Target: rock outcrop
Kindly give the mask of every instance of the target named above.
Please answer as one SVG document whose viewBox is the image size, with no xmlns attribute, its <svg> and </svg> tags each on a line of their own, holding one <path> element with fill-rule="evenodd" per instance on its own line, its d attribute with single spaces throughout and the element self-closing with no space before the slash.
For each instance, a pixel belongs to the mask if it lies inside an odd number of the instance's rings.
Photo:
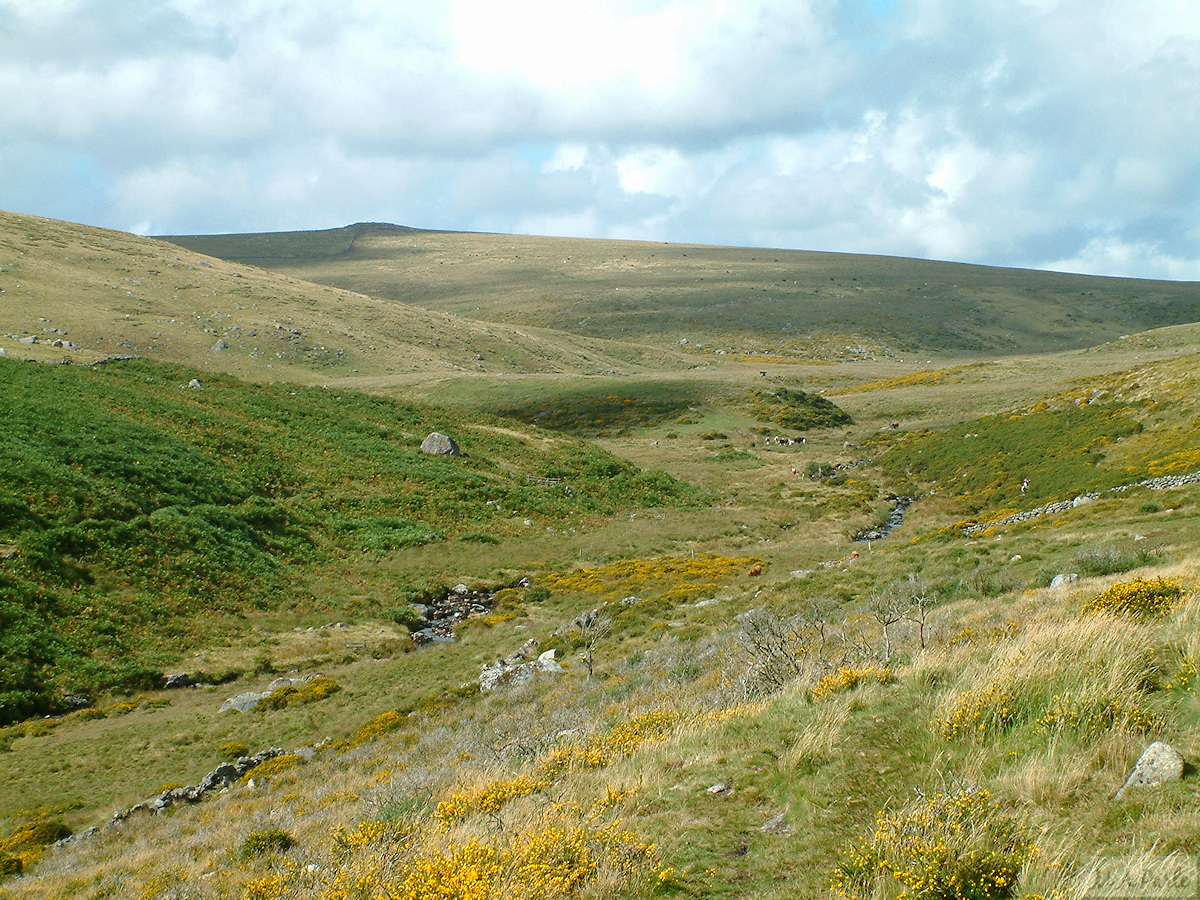
<svg viewBox="0 0 1200 900">
<path fill-rule="evenodd" d="M 556 659 L 557 652 L 552 649 L 546 651 L 533 660 L 519 663 L 511 663 L 506 660 L 499 660 L 493 664 L 484 666 L 479 681 L 481 691 L 491 691 L 499 687 L 504 687 L 527 683 L 539 674 L 556 675 L 563 673 L 564 669 Z"/>
<path fill-rule="evenodd" d="M 172 806 L 199 802 L 208 794 L 224 789 L 238 780 L 263 762 L 286 753 L 282 748 L 269 748 L 251 756 L 239 758 L 235 761 L 221 764 L 196 785 L 166 789 L 158 795 L 115 813 L 103 827 L 109 829 L 119 826 L 132 819 L 153 816 Z M 60 846 L 86 839 L 99 831 L 100 827 L 92 827 L 65 838 L 55 846 Z"/>
<path fill-rule="evenodd" d="M 228 699 L 223 703 L 218 712 L 222 713 L 230 711 L 247 712 L 253 709 L 261 700 L 270 695 L 271 690 L 258 692 L 244 692 Z"/>
</svg>

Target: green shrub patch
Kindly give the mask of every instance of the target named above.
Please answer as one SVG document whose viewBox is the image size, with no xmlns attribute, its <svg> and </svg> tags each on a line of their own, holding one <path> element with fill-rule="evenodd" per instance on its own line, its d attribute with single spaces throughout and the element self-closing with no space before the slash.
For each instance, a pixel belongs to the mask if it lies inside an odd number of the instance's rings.
<svg viewBox="0 0 1200 900">
<path fill-rule="evenodd" d="M 525 531 L 521 523 L 589 525 L 621 510 L 706 503 L 705 495 L 663 473 L 649 472 L 572 438 L 533 443 L 470 417 L 353 392 L 284 385 L 252 385 L 227 377 L 144 360 L 113 361 L 101 367 L 45 366 L 0 359 L 0 538 L 13 549 L 0 570 L 0 724 L 60 710 L 62 694 L 159 687 L 162 671 L 180 652 L 211 637 L 196 622 L 294 602 L 304 572 L 448 539 L 488 544 Z M 465 458 L 434 457 L 418 449 L 431 430 L 455 434 L 468 452 Z"/>
</svg>

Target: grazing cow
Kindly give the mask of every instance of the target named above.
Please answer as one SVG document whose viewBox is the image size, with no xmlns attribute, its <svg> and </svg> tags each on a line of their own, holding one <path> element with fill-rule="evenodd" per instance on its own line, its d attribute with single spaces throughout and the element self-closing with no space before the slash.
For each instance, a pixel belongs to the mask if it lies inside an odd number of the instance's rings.
<svg viewBox="0 0 1200 900">
<path fill-rule="evenodd" d="M 761 575 L 763 571 L 763 566 L 760 562 L 760 564 L 756 564 L 747 572 L 748 576 L 752 577 L 756 577 Z"/>
</svg>

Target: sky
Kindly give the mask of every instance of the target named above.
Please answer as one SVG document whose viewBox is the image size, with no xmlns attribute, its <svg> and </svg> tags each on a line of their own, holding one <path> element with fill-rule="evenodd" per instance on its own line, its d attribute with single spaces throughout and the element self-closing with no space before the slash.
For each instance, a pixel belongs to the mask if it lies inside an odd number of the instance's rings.
<svg viewBox="0 0 1200 900">
<path fill-rule="evenodd" d="M 315 229 L 368 220 L 428 228 L 872 253 L 1114 275 L 1200 281 L 1200 2 L 1189 0 L 513 0 L 0 0 L 0 208 L 150 235 Z"/>
</svg>

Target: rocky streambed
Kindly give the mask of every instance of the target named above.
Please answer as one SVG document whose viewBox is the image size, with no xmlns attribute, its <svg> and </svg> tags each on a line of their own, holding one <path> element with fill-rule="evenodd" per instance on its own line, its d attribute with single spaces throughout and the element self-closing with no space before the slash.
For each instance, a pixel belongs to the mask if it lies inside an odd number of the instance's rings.
<svg viewBox="0 0 1200 900">
<path fill-rule="evenodd" d="M 854 542 L 861 543 L 880 540 L 886 537 L 902 524 L 908 508 L 915 502 L 916 498 L 912 497 L 895 497 L 893 509 L 885 521 L 881 524 L 864 529 L 855 535 Z"/>
<path fill-rule="evenodd" d="M 418 618 L 417 627 L 410 630 L 413 641 L 419 646 L 435 643 L 451 642 L 455 639 L 454 630 L 457 626 L 468 619 L 489 613 L 496 604 L 496 592 L 473 589 L 464 584 L 459 584 L 439 598 L 431 598 L 428 603 L 413 603 L 409 605 Z M 523 578 L 517 587 L 529 587 L 532 583 Z"/>
</svg>

